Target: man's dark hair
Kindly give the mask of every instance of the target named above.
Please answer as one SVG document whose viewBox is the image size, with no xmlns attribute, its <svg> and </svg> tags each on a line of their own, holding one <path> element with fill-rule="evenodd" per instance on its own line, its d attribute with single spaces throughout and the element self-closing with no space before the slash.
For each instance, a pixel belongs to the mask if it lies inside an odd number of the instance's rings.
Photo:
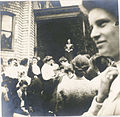
<svg viewBox="0 0 120 117">
<path fill-rule="evenodd" d="M 113 15 L 118 19 L 118 0 L 83 0 L 83 6 L 89 11 L 93 9 L 94 8 L 100 8 L 104 9 Z"/>
</svg>

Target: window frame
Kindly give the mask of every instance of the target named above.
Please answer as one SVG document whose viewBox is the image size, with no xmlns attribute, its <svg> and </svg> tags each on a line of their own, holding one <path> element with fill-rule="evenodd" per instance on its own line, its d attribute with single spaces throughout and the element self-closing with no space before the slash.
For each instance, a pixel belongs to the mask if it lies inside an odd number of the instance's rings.
<svg viewBox="0 0 120 117">
<path fill-rule="evenodd" d="M 7 48 L 2 48 L 1 46 L 1 51 L 14 51 L 14 35 L 15 29 L 14 31 L 15 21 L 15 14 L 12 13 L 8 11 L 0 11 L 1 13 L 0 12 L 1 16 L 1 22 L 0 23 L 1 27 L 0 25 L 1 31 L 2 32 L 3 31 L 7 32 L 11 32 L 11 36 L 12 42 L 11 40 L 12 45 L 11 43 L 11 49 Z M 7 15 L 12 17 L 12 31 L 2 30 L 2 17 L 3 15 Z"/>
</svg>

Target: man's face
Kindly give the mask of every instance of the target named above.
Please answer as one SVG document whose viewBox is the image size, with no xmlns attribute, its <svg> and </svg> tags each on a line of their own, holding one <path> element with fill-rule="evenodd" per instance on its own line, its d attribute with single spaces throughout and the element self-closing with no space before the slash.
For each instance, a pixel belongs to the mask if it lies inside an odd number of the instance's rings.
<svg viewBox="0 0 120 117">
<path fill-rule="evenodd" d="M 119 57 L 119 27 L 117 26 L 115 26 L 116 20 L 114 16 L 113 16 L 108 12 L 103 9 L 97 8 L 94 9 L 89 12 L 89 22 L 91 26 L 92 30 L 91 33 L 91 37 L 95 42 L 100 54 L 104 55 L 105 56 L 111 56 L 115 58 L 113 59 L 118 59 Z"/>
</svg>

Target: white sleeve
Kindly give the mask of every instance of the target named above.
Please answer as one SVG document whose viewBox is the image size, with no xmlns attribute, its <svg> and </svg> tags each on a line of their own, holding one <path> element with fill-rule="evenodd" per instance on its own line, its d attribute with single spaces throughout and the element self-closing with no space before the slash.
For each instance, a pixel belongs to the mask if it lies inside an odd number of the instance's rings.
<svg viewBox="0 0 120 117">
<path fill-rule="evenodd" d="M 103 104 L 104 103 L 99 103 L 96 101 L 96 97 L 98 96 L 95 96 L 92 102 L 91 106 L 88 111 L 89 112 L 85 112 L 82 116 L 97 116 L 97 115 L 101 108 Z"/>
</svg>

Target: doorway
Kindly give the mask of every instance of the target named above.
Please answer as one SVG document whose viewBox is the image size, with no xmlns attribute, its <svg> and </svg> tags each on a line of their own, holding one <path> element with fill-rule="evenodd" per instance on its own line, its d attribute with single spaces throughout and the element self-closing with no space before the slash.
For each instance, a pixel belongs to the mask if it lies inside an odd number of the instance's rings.
<svg viewBox="0 0 120 117">
<path fill-rule="evenodd" d="M 83 27 L 82 21 L 83 23 L 82 18 L 76 17 L 73 17 L 69 18 L 61 18 L 53 19 L 38 21 L 37 24 L 37 55 L 41 57 L 42 59 L 46 56 L 49 55 L 53 56 L 54 59 L 57 60 L 62 56 L 64 56 L 65 52 L 64 48 L 66 43 L 68 39 L 71 39 L 72 44 L 74 44 L 75 52 L 75 56 L 78 52 L 83 51 L 85 51 L 83 36 L 83 30 L 82 25 Z M 78 48 L 81 47 L 81 49 Z"/>
</svg>

